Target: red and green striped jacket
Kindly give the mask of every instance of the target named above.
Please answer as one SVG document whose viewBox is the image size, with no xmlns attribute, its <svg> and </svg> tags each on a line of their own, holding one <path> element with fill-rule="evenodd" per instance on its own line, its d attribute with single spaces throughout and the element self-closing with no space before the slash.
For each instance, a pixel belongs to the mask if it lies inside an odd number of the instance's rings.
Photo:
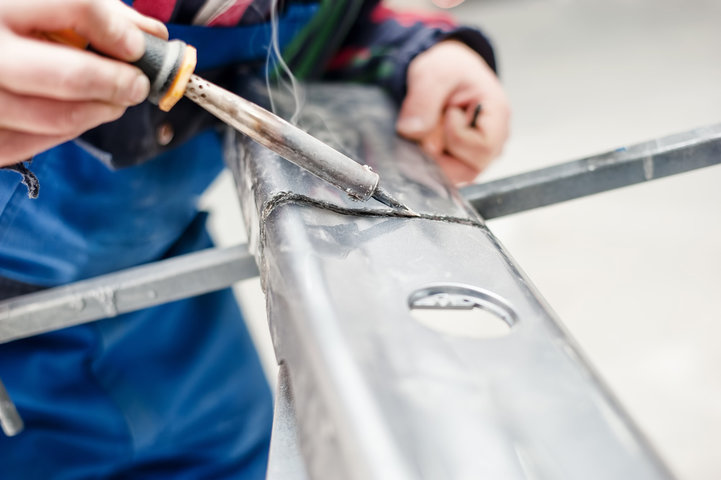
<svg viewBox="0 0 721 480">
<path fill-rule="evenodd" d="M 494 70 L 495 61 L 491 45 L 484 35 L 476 29 L 457 25 L 449 15 L 442 13 L 401 13 L 386 8 L 380 0 L 123 0 L 143 13 L 154 17 L 168 24 L 171 37 L 180 37 L 198 49 L 198 72 L 212 81 L 242 92 L 243 78 L 263 76 L 271 35 L 271 5 L 277 3 L 275 15 L 278 20 L 277 34 L 283 56 L 295 76 L 304 80 L 333 80 L 372 83 L 384 87 L 399 103 L 405 94 L 406 74 L 409 63 L 415 56 L 443 39 L 456 38 L 466 43 L 481 55 Z M 122 119 L 86 133 L 82 139 L 100 152 L 107 152 L 116 166 L 136 164 L 180 144 L 215 121 L 190 102 L 181 102 L 166 114 L 147 104 L 131 108 Z M 153 135 L 163 123 L 172 124 L 175 134 L 170 145 L 160 145 Z"/>
<path fill-rule="evenodd" d="M 460 38 L 476 50 L 495 69 L 495 62 L 490 44 L 477 30 L 457 26 L 451 16 L 441 13 L 421 13 L 395 12 L 383 6 L 381 0 L 327 0 L 323 1 L 223 0 L 133 0 L 132 5 L 141 12 L 155 17 L 166 23 L 204 25 L 212 27 L 233 27 L 267 22 L 270 18 L 272 3 L 278 3 L 281 12 L 291 4 L 318 4 L 318 10 L 305 28 L 288 44 L 283 53 L 294 74 L 302 78 L 316 78 L 326 75 L 341 79 L 382 82 L 396 93 L 402 93 L 406 66 L 414 56 L 442 38 L 450 36 Z"/>
</svg>

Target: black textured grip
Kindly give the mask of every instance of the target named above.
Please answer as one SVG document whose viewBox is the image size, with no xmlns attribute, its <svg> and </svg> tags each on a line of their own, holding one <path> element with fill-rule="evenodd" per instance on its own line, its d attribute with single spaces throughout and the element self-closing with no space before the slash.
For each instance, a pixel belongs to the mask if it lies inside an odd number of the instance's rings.
<svg viewBox="0 0 721 480">
<path fill-rule="evenodd" d="M 187 45 L 183 42 L 179 40 L 174 40 L 169 42 L 144 32 L 145 42 L 145 51 L 142 57 L 133 64 L 142 70 L 149 79 L 151 84 L 149 100 L 157 104 L 159 100 L 168 90 L 179 71 Z"/>
</svg>

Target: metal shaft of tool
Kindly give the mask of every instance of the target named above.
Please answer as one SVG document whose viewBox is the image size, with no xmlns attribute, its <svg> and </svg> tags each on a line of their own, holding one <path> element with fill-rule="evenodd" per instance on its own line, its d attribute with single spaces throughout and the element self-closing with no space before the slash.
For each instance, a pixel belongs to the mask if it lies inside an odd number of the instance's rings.
<svg viewBox="0 0 721 480">
<path fill-rule="evenodd" d="M 649 181 L 721 163 L 721 124 L 699 128 L 622 148 L 601 154 L 481 184 L 467 186 L 459 190 L 465 199 L 487 220 L 635 184 Z"/>
<path fill-rule="evenodd" d="M 186 88 L 185 95 L 224 122 L 291 162 L 339 188 L 356 200 L 365 201 L 375 194 L 380 177 L 367 166 L 361 165 L 302 130 L 263 108 L 216 85 L 196 75 L 192 75 Z"/>
</svg>

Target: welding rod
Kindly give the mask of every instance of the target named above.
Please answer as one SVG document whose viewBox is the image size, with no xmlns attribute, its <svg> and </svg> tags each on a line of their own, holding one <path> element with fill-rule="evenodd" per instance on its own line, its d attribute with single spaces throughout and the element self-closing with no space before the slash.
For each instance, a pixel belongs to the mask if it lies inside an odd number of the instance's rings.
<svg viewBox="0 0 721 480">
<path fill-rule="evenodd" d="M 380 176 L 368 166 L 360 164 L 299 128 L 267 110 L 196 75 L 190 76 L 184 95 L 227 124 L 289 161 L 342 190 L 354 200 L 366 201 L 371 197 L 393 209 L 410 210 L 394 198 L 379 185 Z"/>
<path fill-rule="evenodd" d="M 269 111 L 196 75 L 191 75 L 184 95 L 224 122 L 286 159 L 339 188 L 355 200 L 366 201 L 371 197 L 393 208 L 407 209 L 379 186 L 380 177 L 367 166 L 358 163 L 302 130 Z"/>
<path fill-rule="evenodd" d="M 149 78 L 151 85 L 148 99 L 162 110 L 168 112 L 184 95 L 221 120 L 289 161 L 342 190 L 355 200 L 366 201 L 371 197 L 392 208 L 410 211 L 379 185 L 380 176 L 368 166 L 358 163 L 302 130 L 263 108 L 194 74 L 197 61 L 196 49 L 179 40 L 167 41 L 145 33 L 145 52 L 139 60 L 133 63 Z M 70 29 L 42 35 L 49 39 L 82 48 L 87 48 L 87 41 Z"/>
</svg>

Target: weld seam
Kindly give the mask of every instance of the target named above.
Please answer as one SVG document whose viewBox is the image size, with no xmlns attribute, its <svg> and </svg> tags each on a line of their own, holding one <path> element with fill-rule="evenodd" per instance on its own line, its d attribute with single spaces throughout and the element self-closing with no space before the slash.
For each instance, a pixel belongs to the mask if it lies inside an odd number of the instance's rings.
<svg viewBox="0 0 721 480">
<path fill-rule="evenodd" d="M 265 243 L 265 222 L 278 207 L 289 204 L 295 204 L 314 207 L 342 215 L 376 218 L 396 218 L 419 219 L 484 228 L 484 224 L 480 221 L 465 217 L 412 212 L 403 210 L 387 208 L 380 209 L 376 208 L 356 208 L 341 206 L 334 203 L 317 199 L 304 195 L 292 192 L 280 192 L 264 203 L 261 213 L 259 239 L 261 254 Z"/>
</svg>

